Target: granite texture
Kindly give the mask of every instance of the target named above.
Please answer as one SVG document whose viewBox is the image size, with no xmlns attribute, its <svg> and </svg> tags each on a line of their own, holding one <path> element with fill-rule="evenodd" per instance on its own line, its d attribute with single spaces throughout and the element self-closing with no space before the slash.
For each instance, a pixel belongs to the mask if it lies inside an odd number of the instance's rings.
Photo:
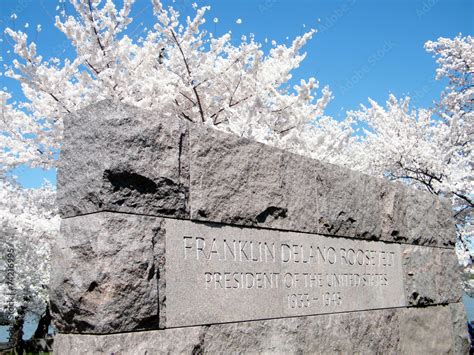
<svg viewBox="0 0 474 355">
<path fill-rule="evenodd" d="M 452 205 L 449 199 L 441 197 L 395 183 L 384 181 L 387 187 L 391 184 L 390 190 L 395 190 L 394 196 L 393 211 L 386 219 L 387 224 L 393 223 L 390 234 L 395 242 L 445 247 L 454 247 L 456 234 L 452 209 Z"/>
<path fill-rule="evenodd" d="M 232 136 L 206 127 L 191 127 L 190 132 L 190 206 L 192 219 L 317 233 L 366 239 L 450 247 L 454 245 L 455 230 L 448 201 L 429 194 L 343 168 L 280 150 L 252 141 Z"/>
<path fill-rule="evenodd" d="M 305 233 L 243 227 L 178 220 L 166 219 L 165 226 L 166 249 L 165 253 L 166 267 L 166 327 L 188 326 L 330 313 L 401 307 L 406 305 L 401 249 L 399 244 L 329 237 Z"/>
<path fill-rule="evenodd" d="M 188 125 L 180 119 L 160 116 L 162 115 L 106 100 L 90 106 L 73 114 L 65 120 L 64 135 L 59 161 L 58 178 L 58 203 L 61 216 L 68 217 L 100 211 L 116 211 L 165 216 L 188 217 L 189 166 L 187 158 L 188 145 L 187 140 Z"/>
<path fill-rule="evenodd" d="M 60 332 L 91 333 L 103 333 L 155 328 L 159 325 L 158 265 L 160 252 L 156 246 L 160 235 L 162 220 L 158 218 L 105 212 L 61 220 L 61 234 L 57 239 L 52 251 L 52 271 L 50 289 L 50 303 L 55 327 Z"/>
<path fill-rule="evenodd" d="M 454 250 L 450 249 L 428 247 L 408 245 L 403 245 L 403 262 L 405 278 L 405 285 L 407 301 L 410 306 L 425 306 L 435 304 L 442 304 L 459 302 L 462 296 L 461 281 L 461 273 L 456 255 Z"/>
<path fill-rule="evenodd" d="M 460 288 L 455 255 L 453 250 L 455 233 L 449 201 L 429 194 L 220 132 L 210 128 L 110 101 L 102 101 L 71 115 L 66 121 L 58 175 L 58 200 L 62 219 L 61 232 L 52 250 L 51 310 L 58 333 L 54 347 L 57 354 L 108 353 L 120 354 L 203 353 L 466 353 L 465 315 L 460 302 Z M 292 317 L 229 323 L 169 328 L 170 311 L 176 321 L 170 325 L 193 325 L 177 321 L 176 296 L 187 295 L 189 312 L 198 307 L 217 313 L 233 309 L 212 309 L 213 304 L 193 304 L 195 287 L 183 287 L 174 295 L 170 291 L 186 269 L 193 278 L 194 269 L 171 268 L 180 251 L 167 255 L 168 225 L 179 225 L 182 219 L 218 228 L 230 224 L 256 237 L 253 227 L 266 229 L 261 233 L 296 234 L 307 233 L 294 245 L 295 251 L 309 240 L 317 242 L 315 234 L 353 239 L 349 243 L 363 243 L 354 239 L 396 243 L 395 247 L 402 250 L 400 294 L 404 307 L 310 316 L 306 313 L 286 314 Z M 243 263 L 230 265 L 210 258 L 199 271 L 244 272 Z M 265 302 L 282 302 L 288 298 L 286 294 L 277 299 L 262 297 Z M 340 275 L 355 275 L 347 268 Z M 383 292 L 375 292 L 374 297 L 383 297 Z M 304 271 L 303 262 L 297 268 Z M 385 275 L 377 270 L 373 275 Z M 391 307 L 391 303 L 379 307 Z"/>
<path fill-rule="evenodd" d="M 101 212 L 93 214 L 64 219 L 61 226 L 61 233 L 53 250 L 53 269 L 51 287 L 51 308 L 57 329 L 65 333 L 107 333 L 249 320 L 403 306 L 424 306 L 459 302 L 461 294 L 456 255 L 451 249 L 407 245 L 320 236 L 311 234 L 234 226 L 110 212 Z M 385 274 L 389 286 L 341 287 L 330 286 L 325 274 L 342 275 Z M 223 277 L 224 273 L 251 274 L 254 281 L 257 274 L 278 275 L 272 285 L 258 288 L 258 281 L 250 288 L 236 287 L 233 277 L 229 277 L 229 285 L 217 279 L 216 272 Z M 352 250 L 372 251 L 374 266 L 349 265 L 341 259 L 342 251 Z M 308 260 L 310 246 L 323 250 L 334 248 L 337 262 L 332 265 L 320 258 Z M 308 286 L 304 273 L 313 275 L 315 266 L 322 276 L 320 285 Z M 342 304 L 332 303 L 329 307 L 324 304 L 322 296 L 327 292 L 337 292 Z M 294 294 L 309 295 L 309 301 L 291 309 L 290 298 Z M 265 242 L 267 246 L 275 245 L 275 259 L 264 261 Z M 223 244 L 224 239 L 235 242 L 234 254 L 242 246 L 243 253 L 225 256 L 230 244 Z M 283 276 L 288 273 L 299 278 L 291 288 L 286 288 Z M 282 243 L 292 247 L 291 257 L 286 246 L 284 258 L 282 252 Z M 391 265 L 383 266 L 387 260 Z M 262 286 L 266 279 L 262 276 Z M 313 249 L 316 256 L 320 253 Z"/>
<path fill-rule="evenodd" d="M 165 354 L 172 353 L 195 354 L 240 353 L 319 354 L 335 353 L 390 354 L 400 353 L 409 354 L 450 354 L 454 348 L 453 332 L 446 323 L 450 316 L 450 310 L 443 306 L 414 309 L 393 309 L 290 318 L 171 329 L 110 335 L 70 335 L 60 334 L 55 337 L 54 349 L 56 354 L 90 354 L 113 353 L 117 355 L 134 354 Z"/>
<path fill-rule="evenodd" d="M 259 229 L 111 212 L 100 212 L 61 220 L 61 232 L 52 251 L 51 309 L 56 328 L 62 333 L 109 333 L 237 321 L 382 308 L 406 306 L 400 245 L 379 242 L 352 240 L 292 232 Z M 252 274 L 252 287 L 244 286 L 244 281 L 240 280 L 241 288 L 222 284 L 220 288 L 206 281 L 210 273 L 236 272 L 243 275 Z M 385 275 L 386 285 L 377 277 L 371 279 L 371 284 L 349 285 L 350 279 L 346 279 L 345 286 L 335 286 L 338 281 L 327 279 L 325 274 L 354 275 Z M 340 255 L 350 250 L 372 251 L 370 265 L 357 265 L 354 252 L 345 262 Z M 234 253 L 242 250 L 241 254 L 225 260 L 225 240 L 236 241 Z M 324 251 L 333 248 L 336 263 L 331 264 L 320 256 L 317 247 Z M 289 289 L 284 278 L 287 273 L 294 282 Z M 312 299 L 296 302 L 297 295 L 307 295 Z M 338 299 L 329 302 L 322 296 L 327 293 Z M 270 287 L 262 274 L 273 275 Z M 263 243 L 274 248 L 271 254 L 263 254 L 269 250 Z M 281 253 L 282 244 L 286 245 L 284 257 Z M 311 246 L 314 259 L 308 259 Z M 321 283 L 316 282 L 317 274 L 321 275 Z M 183 238 L 186 248 L 183 255 Z M 288 258 L 290 245 L 293 250 Z M 196 251 L 201 259 L 196 260 Z"/>
<path fill-rule="evenodd" d="M 61 151 L 58 174 L 58 200 L 61 216 L 67 217 L 100 211 L 114 211 L 200 220 L 245 225 L 412 244 L 453 247 L 455 231 L 449 201 L 397 184 L 288 152 L 199 125 L 193 125 L 177 118 L 163 117 L 159 114 L 106 100 L 79 111 L 65 120 L 64 140 Z"/>
<path fill-rule="evenodd" d="M 202 331 L 200 327 L 188 328 L 190 327 L 155 331 L 135 332 L 107 335 L 89 335 L 67 334 L 57 334 L 54 339 L 53 354 L 62 355 L 62 354 L 75 355 L 80 355 L 84 354 L 91 355 L 107 354 L 122 355 L 128 354 L 133 355 L 174 354 L 201 354 L 194 349 L 199 349 L 200 337 Z"/>
<path fill-rule="evenodd" d="M 403 310 L 403 320 L 399 327 L 400 331 L 400 346 L 397 352 L 401 354 L 452 354 L 455 348 L 454 342 L 453 327 L 451 323 L 451 313 L 448 306 L 440 306 L 436 307 L 410 308 Z"/>
<path fill-rule="evenodd" d="M 451 313 L 451 323 L 453 326 L 454 348 L 454 354 L 468 354 L 470 347 L 470 339 L 467 327 L 467 319 L 466 314 L 463 302 L 453 303 L 449 304 L 449 308 Z"/>
</svg>

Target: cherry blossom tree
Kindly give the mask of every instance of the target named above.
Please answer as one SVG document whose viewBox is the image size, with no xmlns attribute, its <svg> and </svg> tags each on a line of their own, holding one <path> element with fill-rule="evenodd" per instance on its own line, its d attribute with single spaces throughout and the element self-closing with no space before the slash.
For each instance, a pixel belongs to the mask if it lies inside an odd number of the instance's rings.
<svg viewBox="0 0 474 355">
<path fill-rule="evenodd" d="M 451 198 L 458 230 L 458 255 L 465 265 L 472 262 L 467 245 L 473 234 L 472 222 L 474 181 L 472 172 L 474 164 L 472 154 L 474 135 L 474 84 L 473 80 L 474 66 L 474 38 L 459 36 L 453 39 L 441 38 L 434 42 L 430 41 L 425 44 L 425 48 L 437 58 L 438 67 L 436 75 L 437 80 L 446 79 L 447 85 L 436 105 L 428 109 L 411 109 L 409 105 L 409 97 L 398 99 L 394 96 L 390 95 L 385 108 L 370 99 L 370 107 L 362 106 L 360 110 L 350 112 L 349 115 L 353 120 L 365 122 L 369 128 L 364 132 L 365 136 L 352 146 L 353 158 L 352 167 L 373 175 L 383 176 L 393 180 L 398 180 L 431 193 Z"/>
<path fill-rule="evenodd" d="M 22 328 L 26 314 L 33 314 L 43 319 L 49 319 L 48 300 L 49 269 L 50 251 L 49 245 L 58 232 L 59 228 L 59 219 L 55 205 L 55 192 L 48 184 L 40 189 L 24 189 L 12 181 L 2 180 L 0 184 L 0 217 L 2 236 L 0 243 L 0 255 L 9 257 L 2 259 L 4 279 L 0 283 L 0 311 L 12 321 L 11 340 L 17 346 L 22 344 Z M 47 331 L 47 327 L 36 335 L 45 337 Z"/>
<path fill-rule="evenodd" d="M 312 78 L 302 81 L 291 89 L 288 84 L 292 71 L 298 67 L 305 56 L 300 50 L 316 31 L 312 30 L 295 39 L 290 46 L 276 44 L 265 54 L 260 43 L 255 42 L 253 35 L 243 37 L 238 45 L 233 45 L 230 31 L 217 37 L 203 29 L 206 13 L 210 7 L 195 8 L 195 17 L 180 21 L 179 14 L 173 7 L 164 8 L 159 0 L 152 0 L 156 22 L 152 28 L 136 38 L 129 37 L 126 30 L 132 21 L 130 15 L 132 0 L 125 0 L 119 11 L 111 0 L 70 0 L 76 12 L 74 16 L 56 16 L 56 27 L 66 35 L 76 50 L 75 59 L 60 61 L 57 57 L 45 60 L 37 53 L 36 44 L 28 42 L 28 34 L 7 28 L 6 32 L 12 40 L 17 57 L 6 71 L 6 75 L 21 82 L 26 102 L 6 107 L 12 119 L 9 123 L 8 132 L 16 132 L 27 124 L 32 134 L 27 136 L 10 133 L 3 139 L 6 147 L 15 146 L 9 153 L 8 168 L 27 163 L 33 166 L 54 166 L 61 135 L 63 117 L 98 100 L 109 98 L 146 109 L 155 110 L 171 118 L 181 117 L 195 123 L 210 125 L 221 130 L 298 152 L 334 160 L 351 140 L 352 130 L 348 122 L 340 123 L 325 115 L 324 110 L 332 96 L 328 87 L 323 87 L 317 99 L 318 80 Z M 35 150 L 40 138 L 42 147 Z"/>
</svg>

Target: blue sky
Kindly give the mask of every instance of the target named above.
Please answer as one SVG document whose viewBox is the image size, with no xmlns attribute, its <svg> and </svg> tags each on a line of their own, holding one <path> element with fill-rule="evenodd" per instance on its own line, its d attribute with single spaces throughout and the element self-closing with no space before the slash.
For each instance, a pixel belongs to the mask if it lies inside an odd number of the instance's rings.
<svg viewBox="0 0 474 355">
<path fill-rule="evenodd" d="M 294 74 L 294 81 L 315 76 L 322 85 L 329 85 L 335 97 L 328 107 L 327 113 L 338 119 L 343 119 L 347 110 L 356 109 L 370 97 L 381 103 L 385 102 L 390 92 L 400 97 L 406 95 L 411 96 L 413 105 L 420 107 L 430 106 L 439 96 L 444 83 L 434 82 L 436 63 L 423 47 L 425 42 L 440 37 L 454 37 L 459 33 L 472 36 L 474 27 L 474 1 L 470 0 L 295 0 L 215 0 L 211 1 L 197 1 L 198 5 L 210 5 L 212 9 L 207 17 L 209 29 L 217 34 L 222 34 L 231 28 L 236 42 L 244 34 L 254 33 L 257 41 L 262 42 L 267 38 L 282 43 L 288 43 L 296 36 L 313 27 L 320 30 L 306 47 L 307 56 L 301 67 Z M 12 27 L 26 31 L 38 46 L 38 52 L 46 58 L 54 56 L 62 58 L 73 56 L 66 38 L 53 26 L 58 0 L 0 0 L 0 28 Z M 137 33 L 145 26 L 149 27 L 153 19 L 150 0 L 137 0 L 133 10 L 134 23 L 129 26 L 129 31 Z M 45 172 L 23 168 L 15 172 L 26 187 L 40 186 L 44 177 L 55 183 L 55 172 Z M 17 98 L 21 98 L 18 84 L 1 76 L 1 87 L 7 87 Z M 192 13 L 191 0 L 176 0 L 174 6 L 186 15 Z M 1 55 L 6 64 L 12 60 L 9 43 L 5 40 L 1 44 Z M 43 31 L 36 35 L 34 30 L 39 23 Z M 10 19 L 12 12 L 18 15 L 16 22 Z M 234 22 L 239 18 L 243 19 L 240 26 Z M 212 20 L 215 16 L 220 20 L 216 25 Z M 29 24 L 28 30 L 24 28 L 25 23 Z"/>
</svg>

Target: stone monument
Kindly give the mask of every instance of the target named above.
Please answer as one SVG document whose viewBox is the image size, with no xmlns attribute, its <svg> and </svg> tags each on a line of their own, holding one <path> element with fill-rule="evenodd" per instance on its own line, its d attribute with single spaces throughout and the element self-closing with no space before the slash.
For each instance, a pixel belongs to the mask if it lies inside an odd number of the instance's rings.
<svg viewBox="0 0 474 355">
<path fill-rule="evenodd" d="M 51 307 L 57 332 L 54 348 L 57 354 L 105 353 L 123 354 L 264 352 L 287 353 L 465 353 L 468 348 L 465 313 L 461 301 L 460 279 L 454 250 L 455 232 L 449 201 L 404 186 L 297 155 L 172 117 L 110 101 L 103 101 L 73 114 L 66 120 L 58 176 L 58 199 L 62 218 L 61 235 L 54 247 L 51 289 Z"/>
</svg>

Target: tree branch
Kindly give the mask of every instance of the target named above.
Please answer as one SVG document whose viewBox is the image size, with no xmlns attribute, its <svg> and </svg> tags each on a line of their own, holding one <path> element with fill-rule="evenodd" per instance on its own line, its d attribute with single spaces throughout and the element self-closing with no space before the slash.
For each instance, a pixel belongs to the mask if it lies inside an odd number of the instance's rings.
<svg viewBox="0 0 474 355">
<path fill-rule="evenodd" d="M 197 90 L 196 86 L 193 85 L 192 80 L 192 74 L 185 55 L 181 46 L 173 30 L 171 28 L 170 31 L 175 42 L 182 56 L 192 87 L 198 106 L 201 118 L 201 120 L 204 124 L 205 120 L 204 112 L 203 110 L 200 97 Z"/>
<path fill-rule="evenodd" d="M 466 202 L 467 203 L 469 204 L 469 207 L 473 208 L 474 206 L 473 201 L 468 197 L 459 193 L 455 192 L 454 193 L 455 195 Z"/>
<path fill-rule="evenodd" d="M 91 0 L 88 0 L 88 5 L 90 14 L 89 15 L 89 20 L 91 21 L 93 30 L 98 44 L 103 53 L 105 59 L 106 56 L 106 53 L 105 48 L 101 42 L 100 39 L 98 32 L 96 28 L 95 23 L 93 16 L 93 12 Z M 110 68 L 109 63 L 106 64 L 107 68 Z"/>
<path fill-rule="evenodd" d="M 183 92 L 179 91 L 179 93 L 187 99 L 195 106 L 196 106 L 196 102 L 194 101 L 185 94 Z"/>
</svg>

